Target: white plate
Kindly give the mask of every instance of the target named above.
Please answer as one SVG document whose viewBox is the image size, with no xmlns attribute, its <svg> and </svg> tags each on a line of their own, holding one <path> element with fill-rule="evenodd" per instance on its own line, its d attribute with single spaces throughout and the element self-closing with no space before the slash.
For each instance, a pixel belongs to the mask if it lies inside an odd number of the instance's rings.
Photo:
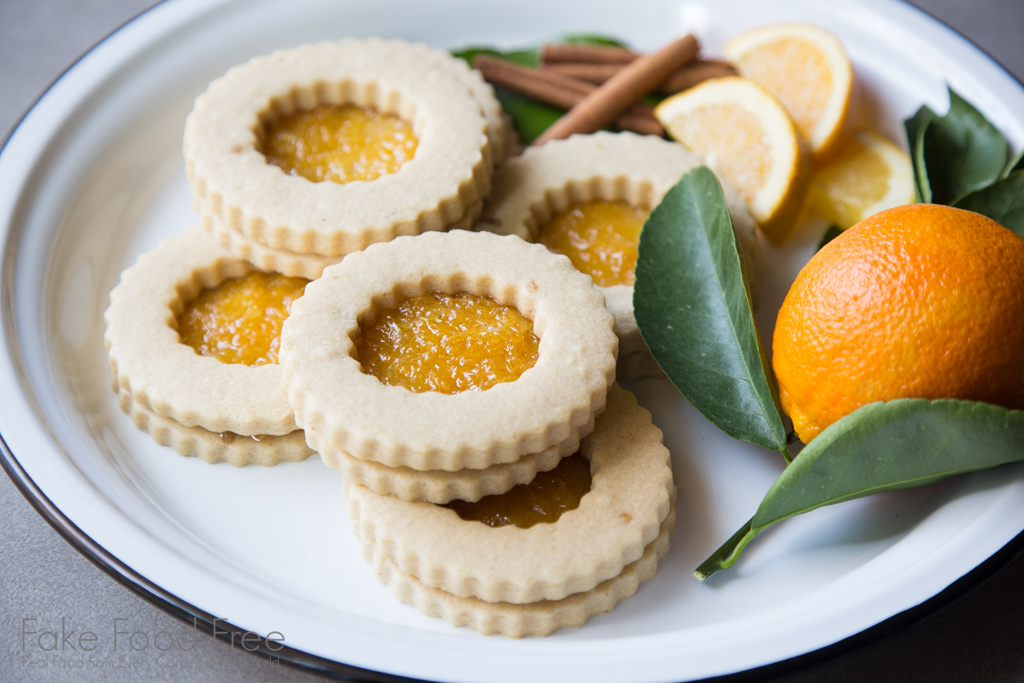
<svg viewBox="0 0 1024 683">
<path fill-rule="evenodd" d="M 102 312 L 120 271 L 159 240 L 194 222 L 180 154 L 181 131 L 193 97 L 229 66 L 280 47 L 349 35 L 380 35 L 420 40 L 442 47 L 476 44 L 527 45 L 564 32 L 597 32 L 619 36 L 641 48 L 655 48 L 685 30 L 698 33 L 712 54 L 728 36 L 764 23 L 794 20 L 823 25 L 843 37 L 865 89 L 866 120 L 901 141 L 901 121 L 924 102 L 943 112 L 946 82 L 976 105 L 1019 146 L 1024 139 L 1024 91 L 1011 77 L 956 34 L 912 8 L 892 1 L 740 0 L 642 0 L 624 8 L 611 0 L 564 3 L 536 0 L 485 4 L 465 1 L 360 3 L 335 0 L 171 0 L 136 19 L 96 48 L 57 82 L 17 129 L 0 157 L 0 219 L 4 239 L 0 433 L 37 493 L 127 570 L 189 607 L 258 633 L 280 632 L 291 647 L 331 660 L 399 675 L 450 681 L 667 681 L 719 675 L 776 662 L 832 644 L 929 599 L 985 560 L 1024 529 L 1024 468 L 1011 467 L 821 510 L 782 524 L 749 549 L 736 567 L 701 585 L 691 570 L 749 517 L 781 468 L 777 454 L 733 441 L 705 422 L 666 382 L 643 382 L 633 386 L 665 432 L 680 490 L 679 525 L 658 575 L 612 613 L 549 638 L 514 641 L 450 627 L 394 600 L 358 556 L 350 531 L 338 474 L 314 460 L 267 469 L 211 466 L 156 446 L 116 409 L 102 343 Z M 787 283 L 820 234 L 808 230 L 784 251 L 769 250 L 765 303 L 759 317 L 766 339 Z"/>
</svg>

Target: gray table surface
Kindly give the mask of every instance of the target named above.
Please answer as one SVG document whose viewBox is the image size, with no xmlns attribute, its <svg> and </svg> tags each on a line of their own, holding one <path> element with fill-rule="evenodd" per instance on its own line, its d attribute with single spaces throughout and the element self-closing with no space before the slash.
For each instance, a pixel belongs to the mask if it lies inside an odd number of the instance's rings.
<svg viewBox="0 0 1024 683">
<path fill-rule="evenodd" d="M 47 661 L 47 668 L 32 667 L 21 648 L 22 630 L 59 630 L 62 618 L 69 627 L 110 629 L 115 619 L 124 630 L 181 635 L 191 631 L 183 623 L 123 587 L 64 542 L 34 510 L 5 476 L 0 479 L 0 681 L 81 681 L 112 682 L 160 680 L 216 681 L 220 683 L 320 680 L 315 674 L 272 663 L 204 634 L 198 636 L 188 657 L 176 659 L 174 668 L 157 667 L 153 657 L 138 657 L 139 669 L 113 657 L 114 667 L 83 669 L 61 668 L 58 657 Z M 842 681 L 1023 681 L 1024 672 L 1024 559 L 1021 555 L 971 594 L 939 613 L 850 653 L 815 664 L 812 669 L 772 678 L 803 683 Z M 0 0 L 0 134 L 6 133 L 64 68 L 122 23 L 152 4 L 152 0 Z M 956 28 L 1024 81 L 1024 0 L 914 0 L 916 4 Z"/>
</svg>

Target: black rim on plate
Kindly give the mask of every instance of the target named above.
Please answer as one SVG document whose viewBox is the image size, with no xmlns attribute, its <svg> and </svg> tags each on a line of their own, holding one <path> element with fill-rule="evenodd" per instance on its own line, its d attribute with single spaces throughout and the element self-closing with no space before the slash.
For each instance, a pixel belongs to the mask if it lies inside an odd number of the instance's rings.
<svg viewBox="0 0 1024 683">
<path fill-rule="evenodd" d="M 777 679 L 810 672 L 854 655 L 947 610 L 969 595 L 1024 553 L 1024 530 L 1017 536 L 975 568 L 923 603 L 888 618 L 869 628 L 823 648 L 788 659 L 740 672 L 703 679 L 707 683 L 736 683 Z M 0 464 L 23 496 L 64 540 L 114 580 L 155 606 L 213 636 L 228 642 L 246 630 L 218 618 L 214 627 L 214 616 L 158 586 L 123 562 L 84 532 L 37 486 L 0 434 Z M 337 679 L 362 683 L 413 683 L 420 680 L 360 668 L 276 643 L 272 649 L 261 636 L 259 647 L 251 652 L 255 655 L 272 656 L 299 669 Z M 170 0 L 162 0 L 129 19 L 109 33 L 58 75 L 20 118 L 0 145 L 0 156 L 5 150 L 8 142 L 29 115 L 54 86 L 98 46 L 155 7 Z M 992 55 L 937 17 L 907 0 L 900 1 L 947 28 L 987 57 L 1023 89 L 1024 84 Z"/>
</svg>

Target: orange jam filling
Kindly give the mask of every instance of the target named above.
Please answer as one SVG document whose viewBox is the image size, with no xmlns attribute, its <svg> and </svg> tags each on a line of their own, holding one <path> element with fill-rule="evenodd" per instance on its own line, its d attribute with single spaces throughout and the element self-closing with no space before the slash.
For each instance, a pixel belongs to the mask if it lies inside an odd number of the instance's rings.
<svg viewBox="0 0 1024 683">
<path fill-rule="evenodd" d="M 341 184 L 357 180 L 372 180 L 384 175 L 397 172 L 403 163 L 413 158 L 417 147 L 417 140 L 411 128 L 395 115 L 378 113 L 372 109 L 353 106 L 318 105 L 314 110 L 296 112 L 274 121 L 267 129 L 262 149 L 268 161 L 292 175 L 298 175 L 314 182 L 329 180 Z"/>
<path fill-rule="evenodd" d="M 538 473 L 531 483 L 516 486 L 504 494 L 487 496 L 475 502 L 453 501 L 444 506 L 453 510 L 463 519 L 469 521 L 479 521 L 493 527 L 505 526 L 511 524 L 525 529 L 539 523 L 554 523 L 565 512 L 578 508 L 581 499 L 591 488 L 590 462 L 579 453 L 563 459 L 552 471 Z"/>
<path fill-rule="evenodd" d="M 252 366 L 277 363 L 281 328 L 290 311 L 292 303 L 301 296 L 308 279 L 256 272 L 241 277 L 227 280 L 218 286 L 202 291 L 198 297 L 187 305 L 178 318 L 178 330 L 181 341 L 195 349 L 200 355 L 213 357 L 225 363 L 240 363 Z"/>
<path fill-rule="evenodd" d="M 568 256 L 578 270 L 591 276 L 597 286 L 632 285 L 635 279 L 634 274 L 640 232 L 650 211 L 644 207 L 635 207 L 624 201 L 602 201 L 598 200 L 575 205 L 556 215 L 541 227 L 539 239 L 551 251 Z"/>
<path fill-rule="evenodd" d="M 487 390 L 496 384 L 516 380 L 537 362 L 539 341 L 533 332 L 533 323 L 513 307 L 500 305 L 491 298 L 462 293 L 453 295 L 435 294 L 409 298 L 396 307 L 380 312 L 372 326 L 363 326 L 356 344 L 357 357 L 364 371 L 388 385 L 404 387 L 414 392 L 434 391 L 451 394 L 469 390 Z"/>
</svg>

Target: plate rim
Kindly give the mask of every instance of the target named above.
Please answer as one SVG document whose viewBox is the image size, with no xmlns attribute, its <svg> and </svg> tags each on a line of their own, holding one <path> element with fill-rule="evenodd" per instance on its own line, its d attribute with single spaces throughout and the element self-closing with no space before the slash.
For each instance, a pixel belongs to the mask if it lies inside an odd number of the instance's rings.
<svg viewBox="0 0 1024 683">
<path fill-rule="evenodd" d="M 771 680 L 808 672 L 862 651 L 949 609 L 973 593 L 1024 554 L 1024 533 L 1023 529 L 1016 536 L 938 593 L 861 631 L 818 649 L 746 670 L 694 680 L 727 682 L 753 680 Z M 117 582 L 159 609 L 228 643 L 233 636 L 247 631 L 219 617 L 214 628 L 214 616 L 155 584 L 116 556 L 79 527 L 42 490 L 30 476 L 0 432 L 0 465 L 22 495 L 59 536 L 94 565 Z M 419 679 L 363 668 L 287 646 L 270 650 L 264 637 L 260 637 L 260 645 L 252 654 L 265 657 L 271 655 L 294 667 L 340 679 L 358 681 L 426 681 Z M 113 37 L 154 10 L 182 0 L 160 0 L 115 27 L 80 55 L 51 80 L 0 141 L 0 157 L 25 122 L 52 90 L 89 56 Z M 987 51 L 946 22 L 908 0 L 887 0 L 906 7 L 953 34 L 984 57 L 1024 90 L 1024 82 Z"/>
<path fill-rule="evenodd" d="M 830 645 L 792 657 L 753 668 L 724 675 L 695 679 L 691 683 L 759 681 L 775 680 L 809 672 L 838 660 L 861 652 L 948 610 L 990 581 L 1015 560 L 1024 555 L 1024 530 L 973 569 L 927 600 Z M 26 500 L 60 537 L 104 573 L 143 599 L 181 621 L 225 642 L 232 642 L 232 638 L 248 631 L 218 617 L 215 629 L 213 615 L 157 585 L 119 559 L 75 524 L 37 485 L 24 469 L 0 433 L 0 466 Z M 412 678 L 364 668 L 320 656 L 289 646 L 270 649 L 267 640 L 261 636 L 259 646 L 250 652 L 254 656 L 275 657 L 294 667 L 344 680 L 378 683 L 426 683 L 428 679 Z"/>
</svg>

